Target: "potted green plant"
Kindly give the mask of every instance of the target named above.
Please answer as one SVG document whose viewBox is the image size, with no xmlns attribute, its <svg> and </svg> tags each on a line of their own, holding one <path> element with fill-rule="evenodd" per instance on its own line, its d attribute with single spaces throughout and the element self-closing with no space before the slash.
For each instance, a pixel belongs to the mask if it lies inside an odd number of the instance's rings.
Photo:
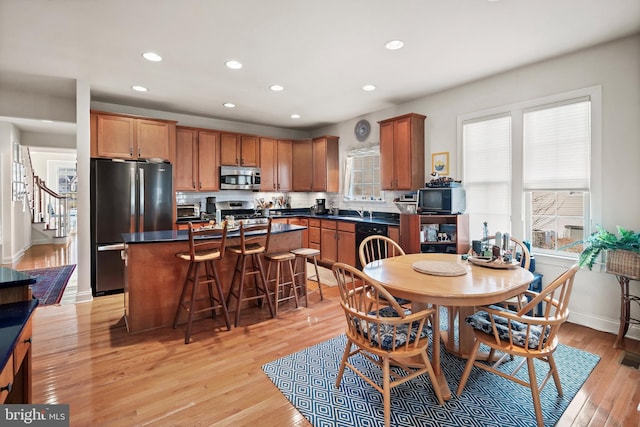
<svg viewBox="0 0 640 427">
<path fill-rule="evenodd" d="M 597 225 L 597 231 L 593 233 L 587 238 L 574 244 L 583 244 L 583 249 L 580 255 L 579 262 L 580 267 L 585 265 L 591 270 L 594 264 L 602 251 L 607 252 L 607 271 L 615 274 L 619 271 L 608 271 L 612 268 L 615 268 L 616 262 L 615 260 L 618 256 L 609 251 L 617 252 L 620 251 L 620 256 L 624 256 L 626 264 L 630 259 L 632 263 L 632 273 L 637 267 L 635 265 L 640 265 L 640 238 L 640 234 L 633 231 L 627 230 L 619 226 L 617 227 L 618 235 L 612 233 Z"/>
</svg>

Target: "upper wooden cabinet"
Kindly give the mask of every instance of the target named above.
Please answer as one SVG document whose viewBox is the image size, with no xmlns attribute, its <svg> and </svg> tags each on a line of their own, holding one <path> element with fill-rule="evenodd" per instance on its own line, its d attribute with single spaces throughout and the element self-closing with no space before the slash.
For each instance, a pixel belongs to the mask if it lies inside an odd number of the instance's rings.
<svg viewBox="0 0 640 427">
<path fill-rule="evenodd" d="M 176 159 L 175 174 L 176 178 L 175 185 L 176 190 L 191 191 L 219 191 L 219 160 L 218 162 L 220 134 L 211 130 L 177 127 L 176 132 Z"/>
<path fill-rule="evenodd" d="M 425 180 L 424 149 L 424 123 L 426 116 L 412 113 L 378 122 L 380 126 L 380 161 L 381 189 L 386 190 L 416 190 L 424 186 Z"/>
<path fill-rule="evenodd" d="M 339 138 L 335 136 L 324 136 L 309 140 L 294 141 L 292 148 L 294 162 L 293 167 L 293 191 L 312 191 L 335 192 L 339 191 L 339 161 L 338 142 Z"/>
<path fill-rule="evenodd" d="M 220 164 L 231 166 L 243 166 L 258 167 L 260 164 L 260 153 L 259 138 L 255 136 L 225 133 L 221 133 L 221 141 Z"/>
<path fill-rule="evenodd" d="M 277 140 L 269 138 L 260 138 L 260 145 L 261 183 L 261 191 L 292 191 L 292 174 L 293 154 L 292 150 L 293 142 L 288 140 Z"/>
<path fill-rule="evenodd" d="M 91 111 L 91 157 L 134 159 L 142 159 L 157 158 L 172 161 L 172 144 L 175 139 L 175 121 L 160 120 L 143 118 Z"/>
<path fill-rule="evenodd" d="M 312 191 L 313 183 L 313 169 L 312 165 L 313 159 L 313 149 L 312 140 L 298 140 L 293 143 L 292 149 L 294 162 L 293 165 L 293 191 Z"/>
</svg>

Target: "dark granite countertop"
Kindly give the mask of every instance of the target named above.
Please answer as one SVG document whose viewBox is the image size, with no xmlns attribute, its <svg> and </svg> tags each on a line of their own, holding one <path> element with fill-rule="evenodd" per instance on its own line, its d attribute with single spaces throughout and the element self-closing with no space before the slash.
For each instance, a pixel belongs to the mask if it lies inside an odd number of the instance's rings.
<svg viewBox="0 0 640 427">
<path fill-rule="evenodd" d="M 165 231 L 142 232 L 136 233 L 126 233 L 122 234 L 125 243 L 129 244 L 144 243 L 152 243 L 167 242 L 184 241 L 188 240 L 188 230 L 167 230 Z M 305 227 L 296 225 L 273 223 L 271 227 L 271 233 L 276 234 L 300 230 L 304 230 Z M 227 236 L 228 238 L 239 237 L 240 234 L 238 229 L 228 232 Z"/>
<path fill-rule="evenodd" d="M 397 226 L 399 225 L 399 214 L 385 213 L 375 213 L 371 219 L 366 212 L 364 217 L 360 217 L 355 211 L 340 211 L 339 215 L 319 214 L 311 214 L 308 209 L 271 209 L 271 217 L 275 219 L 280 218 L 290 218 L 294 217 L 305 218 L 322 219 L 346 221 L 374 224 Z M 207 222 L 210 220 L 190 220 L 193 224 Z M 179 221 L 175 223 L 182 224 L 189 222 L 189 220 Z"/>
<path fill-rule="evenodd" d="M 38 299 L 4 304 L 0 305 L 0 370 L 5 366 L 28 319 L 38 304 Z"/>
<path fill-rule="evenodd" d="M 23 286 L 35 283 L 36 282 L 36 278 L 23 272 L 18 271 L 4 267 L 0 267 L 0 288 L 7 288 L 14 287 Z"/>
</svg>

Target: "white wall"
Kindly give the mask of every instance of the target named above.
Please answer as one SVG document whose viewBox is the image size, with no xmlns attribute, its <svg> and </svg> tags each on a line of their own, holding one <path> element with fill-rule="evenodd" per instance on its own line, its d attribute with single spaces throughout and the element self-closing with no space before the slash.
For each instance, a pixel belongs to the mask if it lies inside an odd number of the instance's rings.
<svg viewBox="0 0 640 427">
<path fill-rule="evenodd" d="M 31 221 L 28 201 L 12 201 L 12 176 L 13 146 L 14 142 L 20 143 L 20 132 L 14 125 L 0 121 L 0 198 L 1 202 L 0 213 L 1 241 L 0 245 L 1 253 L 0 264 L 10 264 L 19 259 L 30 245 L 31 237 Z"/>
<path fill-rule="evenodd" d="M 347 147 L 358 144 L 352 132 L 356 122 L 363 117 L 371 122 L 373 130 L 367 142 L 379 141 L 376 121 L 412 112 L 426 115 L 425 132 L 425 169 L 430 172 L 431 152 L 450 151 L 451 177 L 459 176 L 456 123 L 459 115 L 480 111 L 601 84 L 603 93 L 602 136 L 601 177 L 602 199 L 601 205 L 595 208 L 601 212 L 600 218 L 594 218 L 595 222 L 614 232 L 617 225 L 640 232 L 640 142 L 640 34 L 518 69 L 464 85 L 400 105 L 317 130 L 314 135 L 331 134 L 340 136 L 342 159 Z M 613 276 L 601 272 L 598 266 L 597 271 L 582 270 L 578 273 L 571 303 L 571 320 L 597 329 L 617 333 L 619 310 L 619 286 Z M 537 256 L 537 270 L 543 274 L 545 285 L 571 263 L 564 260 Z M 640 340 L 640 328 L 635 325 L 627 335 Z M 632 282 L 632 291 L 640 295 L 639 282 Z M 640 317 L 638 307 L 632 307 L 632 316 Z"/>
</svg>

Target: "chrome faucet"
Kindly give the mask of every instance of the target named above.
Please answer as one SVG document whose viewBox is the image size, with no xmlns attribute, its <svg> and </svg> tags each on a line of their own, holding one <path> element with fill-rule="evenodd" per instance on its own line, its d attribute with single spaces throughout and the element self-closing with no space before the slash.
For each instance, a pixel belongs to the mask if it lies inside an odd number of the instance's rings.
<svg viewBox="0 0 640 427">
<path fill-rule="evenodd" d="M 364 207 L 362 207 L 358 210 L 359 209 L 355 209 L 355 210 L 358 214 L 360 217 L 360 218 L 364 218 Z"/>
<path fill-rule="evenodd" d="M 372 220 L 372 215 L 373 213 L 371 209 L 367 212 L 369 212 L 369 219 Z"/>
</svg>

